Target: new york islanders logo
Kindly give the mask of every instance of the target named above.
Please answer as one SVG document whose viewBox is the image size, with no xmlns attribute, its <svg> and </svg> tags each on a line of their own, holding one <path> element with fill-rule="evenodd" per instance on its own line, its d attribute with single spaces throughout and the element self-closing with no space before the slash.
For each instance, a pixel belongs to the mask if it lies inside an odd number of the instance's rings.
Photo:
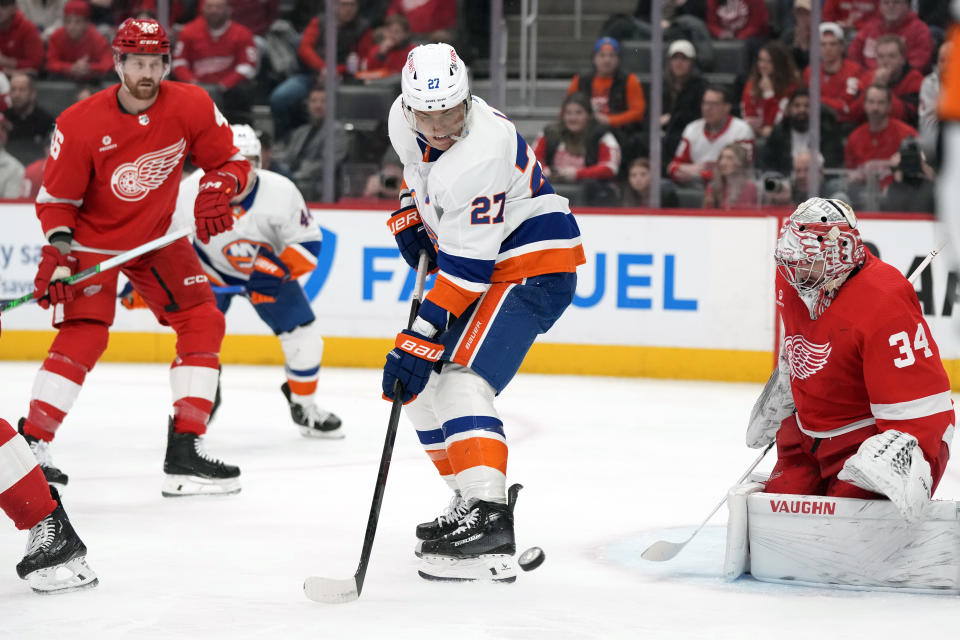
<svg viewBox="0 0 960 640">
<path fill-rule="evenodd" d="M 143 199 L 149 191 L 153 190 L 162 185 L 183 158 L 186 145 L 185 141 L 182 137 L 179 141 L 163 149 L 145 154 L 133 162 L 119 165 L 111 176 L 111 187 L 115 196 L 124 201 L 133 202 Z"/>
<path fill-rule="evenodd" d="M 818 344 L 810 341 L 799 335 L 785 336 L 783 345 L 790 368 L 792 378 L 805 379 L 819 372 L 825 365 L 831 352 L 831 346 L 829 342 L 825 344 Z"/>
</svg>

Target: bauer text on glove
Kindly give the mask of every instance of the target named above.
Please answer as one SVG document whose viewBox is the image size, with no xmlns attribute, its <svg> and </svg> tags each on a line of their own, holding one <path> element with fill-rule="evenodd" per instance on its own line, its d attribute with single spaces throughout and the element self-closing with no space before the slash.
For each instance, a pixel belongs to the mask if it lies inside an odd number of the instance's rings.
<svg viewBox="0 0 960 640">
<path fill-rule="evenodd" d="M 382 380 L 382 387 L 384 398 L 393 401 L 395 397 L 395 382 L 402 384 L 402 403 L 407 404 L 423 391 L 436 364 L 445 349 L 443 345 L 413 331 L 403 330 L 397 336 L 394 349 L 387 354 Z"/>
<path fill-rule="evenodd" d="M 419 261 L 419 254 L 421 250 L 427 251 L 428 261 L 428 274 L 437 270 L 437 253 L 428 235 L 425 227 L 415 206 L 409 205 L 398 210 L 392 214 L 388 221 L 388 227 L 393 234 L 402 256 L 411 268 L 417 269 Z"/>
</svg>

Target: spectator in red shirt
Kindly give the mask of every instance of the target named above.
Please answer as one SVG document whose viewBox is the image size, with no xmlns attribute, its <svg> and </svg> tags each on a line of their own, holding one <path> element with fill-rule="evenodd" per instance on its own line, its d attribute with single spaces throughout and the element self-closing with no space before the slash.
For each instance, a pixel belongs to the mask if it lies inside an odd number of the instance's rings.
<svg viewBox="0 0 960 640">
<path fill-rule="evenodd" d="M 90 5 L 83 0 L 72 0 L 64 6 L 64 26 L 54 31 L 49 40 L 45 66 L 48 76 L 60 76 L 78 82 L 101 80 L 113 67 L 112 51 L 106 40 L 89 21 Z"/>
<path fill-rule="evenodd" d="M 291 76 L 277 86 L 270 94 L 269 101 L 274 120 L 277 140 L 286 140 L 291 130 L 307 121 L 304 105 L 311 87 L 321 80 L 327 66 L 323 58 L 325 46 L 324 26 L 318 15 L 308 22 L 301 39 L 298 54 L 302 67 L 301 72 Z M 348 73 L 348 60 L 353 60 L 357 68 L 349 70 L 350 76 L 359 69 L 359 61 L 365 58 L 373 46 L 372 31 L 366 18 L 359 14 L 358 0 L 337 0 L 336 14 L 337 28 L 336 71 L 340 74 Z"/>
<path fill-rule="evenodd" d="M 457 16 L 457 0 L 391 0 L 386 16 L 403 15 L 409 22 L 410 30 L 416 37 L 434 42 L 448 42 L 452 40 L 456 28 Z"/>
<path fill-rule="evenodd" d="M 916 13 L 910 10 L 908 0 L 880 0 L 879 13 L 858 31 L 848 50 L 849 57 L 868 69 L 877 68 L 876 51 L 877 39 L 883 34 L 896 34 L 903 38 L 906 45 L 907 59 L 911 67 L 923 73 L 929 69 L 933 53 L 934 45 L 928 26 L 920 20 Z"/>
<path fill-rule="evenodd" d="M 554 183 L 584 183 L 586 204 L 609 204 L 616 200 L 616 192 L 611 186 L 620 169 L 621 152 L 619 144 L 609 129 L 594 118 L 590 99 L 583 93 L 574 93 L 566 96 L 562 105 L 560 122 L 547 126 L 534 144 L 534 153 L 543 166 L 543 175 Z"/>
<path fill-rule="evenodd" d="M 864 105 L 867 121 L 855 129 L 848 138 L 845 149 L 845 167 L 851 170 L 847 181 L 854 185 L 866 183 L 868 174 L 877 175 L 885 186 L 892 182 L 891 168 L 899 162 L 898 150 L 903 139 L 917 136 L 917 131 L 912 127 L 895 118 L 890 118 L 891 102 L 891 90 L 886 86 L 870 86 L 866 88 Z"/>
<path fill-rule="evenodd" d="M 766 138 L 770 133 L 774 125 L 782 119 L 789 98 L 796 88 L 799 81 L 799 73 L 787 48 L 780 42 L 773 40 L 763 45 L 759 51 L 756 60 L 745 85 L 742 97 L 742 115 L 758 137 Z"/>
<path fill-rule="evenodd" d="M 375 46 L 361 63 L 360 70 L 356 75 L 357 79 L 368 80 L 383 78 L 400 73 L 406 61 L 408 53 L 416 46 L 411 42 L 409 23 L 403 15 L 391 15 L 386 18 L 383 25 L 379 30 L 379 43 Z"/>
<path fill-rule="evenodd" d="M 919 94 L 923 81 L 923 76 L 917 71 L 907 66 L 903 39 L 896 35 L 886 34 L 878 38 L 876 49 L 878 65 L 874 70 L 864 72 L 860 82 L 864 86 L 877 85 L 889 88 L 892 96 L 890 116 L 903 121 L 916 128 L 918 122 L 918 110 Z M 855 119 L 860 120 L 864 117 L 864 100 L 862 96 L 853 104 L 852 113 Z"/>
<path fill-rule="evenodd" d="M 878 0 L 826 0 L 822 13 L 822 21 L 836 23 L 848 32 L 859 30 L 876 15 L 878 7 Z"/>
<path fill-rule="evenodd" d="M 245 27 L 230 20 L 230 8 L 227 0 L 204 0 L 201 6 L 202 15 L 187 24 L 182 30 L 174 50 L 172 73 L 174 79 L 182 82 L 205 85 L 226 118 L 232 123 L 252 123 L 253 85 L 252 81 L 256 74 L 257 52 L 251 32 Z"/>
<path fill-rule="evenodd" d="M 16 70 L 36 75 L 42 67 L 44 51 L 41 36 L 36 26 L 29 22 L 17 8 L 14 0 L 0 0 L 0 70 L 8 74 Z"/>
<path fill-rule="evenodd" d="M 759 204 L 759 191 L 751 176 L 750 161 L 747 149 L 742 144 L 732 143 L 725 146 L 719 154 L 714 175 L 707 187 L 702 208 L 725 209 L 757 208 Z"/>
<path fill-rule="evenodd" d="M 646 104 L 642 87 L 638 78 L 634 73 L 625 72 L 620 66 L 620 43 L 611 37 L 602 37 L 595 42 L 592 60 L 593 71 L 573 76 L 566 95 L 581 93 L 589 97 L 594 119 L 599 123 L 610 128 L 629 159 L 646 154 L 645 134 L 641 126 L 644 117 Z"/>
<path fill-rule="evenodd" d="M 821 85 L 821 103 L 833 110 L 838 123 L 851 123 L 855 121 L 851 110 L 860 93 L 860 77 L 864 71 L 860 65 L 844 57 L 843 29 L 839 24 L 827 22 L 820 25 L 821 63 L 820 81 Z M 804 69 L 804 84 L 810 85 L 810 67 Z"/>
</svg>

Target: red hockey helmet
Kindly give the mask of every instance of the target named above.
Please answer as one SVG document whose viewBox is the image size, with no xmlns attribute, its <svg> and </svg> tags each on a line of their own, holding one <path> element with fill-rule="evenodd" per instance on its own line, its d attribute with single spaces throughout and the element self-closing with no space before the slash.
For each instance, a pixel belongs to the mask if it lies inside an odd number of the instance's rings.
<svg viewBox="0 0 960 640">
<path fill-rule="evenodd" d="M 170 41 L 163 27 L 157 20 L 128 18 L 119 27 L 113 40 L 112 45 L 114 53 L 118 55 L 129 54 L 147 54 L 170 55 Z"/>
</svg>

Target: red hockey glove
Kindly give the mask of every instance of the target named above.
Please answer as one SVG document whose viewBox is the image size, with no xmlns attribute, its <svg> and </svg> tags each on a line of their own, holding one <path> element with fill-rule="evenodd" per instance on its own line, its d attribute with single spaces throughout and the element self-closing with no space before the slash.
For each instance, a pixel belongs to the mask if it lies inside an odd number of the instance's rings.
<svg viewBox="0 0 960 640">
<path fill-rule="evenodd" d="M 205 173 L 199 185 L 199 192 L 195 201 L 195 216 L 197 231 L 197 238 L 204 244 L 209 243 L 209 238 L 233 227 L 234 220 L 230 202 L 231 197 L 235 196 L 238 188 L 238 181 L 233 175 L 222 171 L 212 170 Z"/>
<path fill-rule="evenodd" d="M 41 260 L 34 281 L 35 287 L 33 296 L 41 307 L 45 309 L 49 308 L 50 304 L 57 304 L 72 301 L 75 296 L 73 286 L 61 280 L 74 274 L 78 259 L 71 255 L 64 255 L 55 246 L 47 245 L 42 248 Z"/>
</svg>

